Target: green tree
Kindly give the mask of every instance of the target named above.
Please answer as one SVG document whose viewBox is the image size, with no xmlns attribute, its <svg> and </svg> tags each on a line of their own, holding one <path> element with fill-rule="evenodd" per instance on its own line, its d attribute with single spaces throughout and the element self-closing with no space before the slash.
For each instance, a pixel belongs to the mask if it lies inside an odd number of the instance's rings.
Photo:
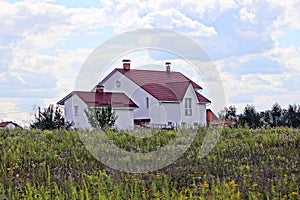
<svg viewBox="0 0 300 200">
<path fill-rule="evenodd" d="M 282 114 L 282 110 L 279 104 L 277 103 L 276 103 L 272 106 L 271 115 L 271 126 L 274 127 L 280 126 L 282 125 L 281 120 Z"/>
<path fill-rule="evenodd" d="M 283 113 L 283 119 L 284 125 L 291 127 L 292 127 L 296 128 L 300 126 L 300 106 L 296 107 L 298 106 L 294 104 L 295 105 L 289 105 L 288 109 Z"/>
<path fill-rule="evenodd" d="M 260 120 L 260 116 L 258 112 L 256 112 L 255 107 L 251 105 L 246 105 L 246 106 L 243 113 L 239 117 L 239 124 L 242 126 L 248 125 L 251 128 L 256 128 L 260 126 L 261 124 Z"/>
<path fill-rule="evenodd" d="M 235 120 L 237 116 L 236 111 L 237 113 L 237 110 L 235 106 L 230 106 L 227 108 L 228 107 L 223 107 L 225 108 L 221 110 L 219 114 L 219 118 L 223 120 L 227 119 L 231 119 Z"/>
<path fill-rule="evenodd" d="M 58 129 L 64 127 L 67 129 L 71 128 L 74 124 L 73 122 L 69 122 L 65 123 L 65 122 L 62 111 L 61 110 L 59 107 L 55 107 L 52 104 L 50 105 L 42 111 L 41 110 L 39 106 L 38 111 L 38 115 L 35 120 L 31 125 L 30 123 L 30 128 L 34 128 L 44 130 Z"/>
<path fill-rule="evenodd" d="M 104 129 L 108 127 L 113 127 L 117 118 L 117 116 L 113 110 L 111 104 L 110 104 L 106 107 L 92 107 L 85 110 L 86 115 L 90 124 L 93 128 L 97 129 L 99 128 Z"/>
</svg>

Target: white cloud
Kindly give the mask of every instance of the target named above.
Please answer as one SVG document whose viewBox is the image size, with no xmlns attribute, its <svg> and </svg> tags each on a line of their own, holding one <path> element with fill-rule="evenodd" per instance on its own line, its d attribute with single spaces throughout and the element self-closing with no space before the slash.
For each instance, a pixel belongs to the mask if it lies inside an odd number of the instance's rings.
<svg viewBox="0 0 300 200">
<path fill-rule="evenodd" d="M 1 73 L 0 74 L 0 83 L 5 81 L 6 80 L 4 75 Z"/>
<path fill-rule="evenodd" d="M 276 47 L 265 53 L 265 55 L 274 60 L 284 65 L 286 68 L 291 74 L 297 72 L 295 73 L 300 73 L 300 51 L 294 46 L 290 46 L 292 47 L 284 48 Z"/>
<path fill-rule="evenodd" d="M 275 5 L 280 6 L 283 10 L 283 11 L 276 19 L 273 23 L 273 30 L 271 33 L 271 35 L 274 41 L 278 43 L 278 39 L 282 36 L 283 36 L 287 33 L 292 30 L 299 30 L 300 28 L 300 22 L 299 24 L 300 18 L 300 14 L 299 12 L 300 8 L 300 4 L 299 0 L 289 0 L 283 1 L 269 0 L 274 7 Z"/>
<path fill-rule="evenodd" d="M 217 35 L 217 33 L 213 27 L 209 27 L 195 20 L 193 20 L 189 18 L 185 15 L 177 10 L 173 8 L 169 9 L 153 12 L 150 13 L 141 18 L 139 18 L 130 22 L 119 27 L 121 30 L 132 29 L 140 27 L 149 28 L 163 28 L 167 29 L 176 30 L 189 35 L 192 36 L 210 36 Z"/>
<path fill-rule="evenodd" d="M 251 12 L 248 11 L 247 8 L 244 7 L 240 9 L 239 14 L 240 19 L 245 22 L 250 21 L 248 22 L 253 23 L 255 18 L 255 14 Z"/>
<path fill-rule="evenodd" d="M 214 27 L 205 25 L 201 22 L 201 18 L 215 10 L 223 10 L 231 8 L 233 5 L 232 1 L 228 0 L 227 3 L 219 3 L 223 1 L 217 3 L 213 1 L 201 1 L 197 2 L 188 0 L 184 1 L 137 1 L 112 1 L 102 0 L 101 2 L 104 8 L 103 10 L 109 21 L 116 29 L 117 33 L 122 32 L 126 30 L 140 28 L 148 28 L 152 27 L 159 28 L 165 28 L 185 33 L 191 36 L 211 36 L 217 34 Z"/>
</svg>

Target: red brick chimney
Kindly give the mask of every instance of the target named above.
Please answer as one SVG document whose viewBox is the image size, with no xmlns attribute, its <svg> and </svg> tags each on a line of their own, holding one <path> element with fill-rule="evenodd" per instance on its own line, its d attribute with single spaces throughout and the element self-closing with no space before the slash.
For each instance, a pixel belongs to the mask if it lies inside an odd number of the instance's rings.
<svg viewBox="0 0 300 200">
<path fill-rule="evenodd" d="M 96 93 L 103 93 L 104 91 L 104 86 L 99 84 L 96 86 Z"/>
<path fill-rule="evenodd" d="M 123 69 L 126 70 L 130 70 L 130 62 L 132 62 L 128 59 L 123 59 L 122 63 L 123 61 Z"/>
<path fill-rule="evenodd" d="M 164 63 L 166 64 L 166 72 L 170 72 L 171 68 L 171 63 L 169 62 Z"/>
</svg>

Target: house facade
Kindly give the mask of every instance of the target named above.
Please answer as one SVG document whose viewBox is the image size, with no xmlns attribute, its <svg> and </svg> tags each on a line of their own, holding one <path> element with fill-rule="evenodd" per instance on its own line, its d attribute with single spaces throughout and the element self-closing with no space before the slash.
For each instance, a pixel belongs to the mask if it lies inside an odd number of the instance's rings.
<svg viewBox="0 0 300 200">
<path fill-rule="evenodd" d="M 197 84 L 179 72 L 171 71 L 171 67 L 170 63 L 166 63 L 166 67 L 164 71 L 145 70 L 131 69 L 130 64 L 130 60 L 123 60 L 123 68 L 116 68 L 107 76 L 94 88 L 89 93 L 92 95 L 97 93 L 99 86 L 103 87 L 104 93 L 110 92 L 111 96 L 109 100 L 116 103 L 120 101 L 118 94 L 123 94 L 125 98 L 122 99 L 122 106 L 118 107 L 112 103 L 112 107 L 115 111 L 118 117 L 116 124 L 117 128 L 122 129 L 133 129 L 134 125 L 144 125 L 164 127 L 174 127 L 183 125 L 190 126 L 206 125 L 206 106 L 211 102 L 200 94 L 201 87 Z M 86 98 L 79 96 L 80 92 L 73 92 L 57 103 L 65 106 L 65 119 L 77 123 L 78 127 L 85 128 L 90 128 L 83 110 L 90 106 Z M 99 98 L 104 98 L 100 96 L 92 103 L 99 101 Z"/>
<path fill-rule="evenodd" d="M 98 85 L 95 91 L 90 92 L 80 91 L 73 91 L 57 103 L 61 105 L 64 105 L 65 121 L 74 122 L 76 128 L 88 129 L 92 128 L 89 123 L 85 111 L 90 107 L 106 107 L 111 104 L 114 112 L 117 117 L 115 124 L 115 128 L 120 129 L 126 130 L 130 130 L 134 127 L 133 121 L 134 117 L 133 114 L 133 110 L 139 107 L 130 99 L 123 93 L 111 92 L 104 92 L 102 85 Z"/>
</svg>

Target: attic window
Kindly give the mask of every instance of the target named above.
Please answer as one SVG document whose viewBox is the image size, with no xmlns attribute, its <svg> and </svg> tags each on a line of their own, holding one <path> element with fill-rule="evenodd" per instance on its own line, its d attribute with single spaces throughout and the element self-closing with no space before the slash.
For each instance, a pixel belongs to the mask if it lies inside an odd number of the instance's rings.
<svg viewBox="0 0 300 200">
<path fill-rule="evenodd" d="M 185 98 L 185 116 L 192 116 L 192 99 L 190 98 Z"/>
<path fill-rule="evenodd" d="M 118 79 L 116 82 L 116 86 L 118 89 L 121 85 L 121 83 Z"/>
<path fill-rule="evenodd" d="M 146 108 L 149 109 L 149 99 L 150 98 L 146 97 Z"/>
<path fill-rule="evenodd" d="M 77 116 L 78 116 L 78 106 L 74 106 L 74 115 Z"/>
</svg>

